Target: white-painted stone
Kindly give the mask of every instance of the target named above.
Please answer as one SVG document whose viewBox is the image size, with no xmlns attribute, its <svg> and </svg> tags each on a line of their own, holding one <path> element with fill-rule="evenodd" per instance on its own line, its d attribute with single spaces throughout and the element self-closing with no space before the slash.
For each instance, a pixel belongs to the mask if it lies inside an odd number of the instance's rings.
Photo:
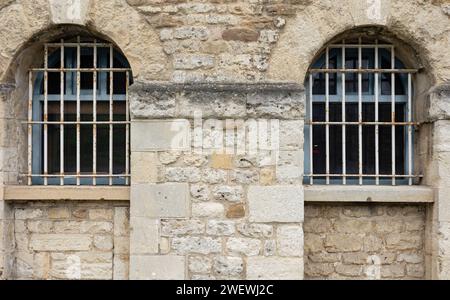
<svg viewBox="0 0 450 300">
<path fill-rule="evenodd" d="M 285 185 L 287 186 L 250 186 L 248 190 L 248 200 L 250 219 L 251 222 L 303 222 L 303 186 Z"/>
</svg>

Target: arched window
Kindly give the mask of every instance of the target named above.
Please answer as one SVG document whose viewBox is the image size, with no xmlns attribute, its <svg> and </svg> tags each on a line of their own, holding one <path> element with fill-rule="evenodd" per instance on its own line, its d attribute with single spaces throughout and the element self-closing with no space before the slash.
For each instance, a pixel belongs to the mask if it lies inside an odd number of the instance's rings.
<svg viewBox="0 0 450 300">
<path fill-rule="evenodd" d="M 347 40 L 328 45 L 309 69 L 307 84 L 307 104 L 305 134 L 305 183 L 334 184 L 412 184 L 414 180 L 413 167 L 413 136 L 414 126 L 412 108 L 413 86 L 413 77 L 417 70 L 405 68 L 404 64 L 395 56 L 395 46 L 379 39 L 358 38 L 354 40 Z"/>
<path fill-rule="evenodd" d="M 112 44 L 89 37 L 77 37 L 44 44 L 44 60 L 42 68 L 30 69 L 29 80 L 28 145 L 28 184 L 77 184 L 108 184 L 129 184 L 129 131 L 128 88 L 132 79 L 130 67 L 126 59 Z"/>
</svg>

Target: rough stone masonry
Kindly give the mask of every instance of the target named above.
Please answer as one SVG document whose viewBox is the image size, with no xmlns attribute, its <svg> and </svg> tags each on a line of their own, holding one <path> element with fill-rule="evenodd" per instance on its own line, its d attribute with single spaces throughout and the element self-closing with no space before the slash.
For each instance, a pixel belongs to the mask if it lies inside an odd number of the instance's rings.
<svg viewBox="0 0 450 300">
<path fill-rule="evenodd" d="M 450 42 L 450 2 L 445 0 L 247 0 L 0 0 L 0 228 L 0 278 L 5 279 L 390 279 L 450 279 L 450 200 L 449 195 L 450 167 L 450 55 L 447 50 Z M 354 194 L 346 194 L 342 186 L 322 187 L 311 199 L 311 187 L 303 183 L 305 93 L 304 85 L 308 69 L 321 50 L 337 38 L 353 37 L 356 32 L 376 36 L 395 45 L 407 66 L 420 70 L 414 79 L 414 118 L 420 124 L 415 128 L 414 165 L 421 178 L 420 185 L 408 189 L 360 186 Z M 28 68 L 42 66 L 43 43 L 79 34 L 90 35 L 112 42 L 130 62 L 134 82 L 129 88 L 131 121 L 131 185 L 123 188 L 128 196 L 113 200 L 104 189 L 88 188 L 98 196 L 86 196 L 86 187 L 27 187 L 24 178 L 27 168 L 27 134 L 23 121 L 27 120 Z M 433 196 L 425 199 L 418 197 L 424 189 Z M 248 138 L 257 134 L 257 141 Z"/>
</svg>

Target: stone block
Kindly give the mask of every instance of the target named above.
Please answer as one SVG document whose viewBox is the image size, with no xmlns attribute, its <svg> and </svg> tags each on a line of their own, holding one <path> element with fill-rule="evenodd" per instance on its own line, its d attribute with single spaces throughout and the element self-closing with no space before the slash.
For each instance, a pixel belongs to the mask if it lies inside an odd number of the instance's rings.
<svg viewBox="0 0 450 300">
<path fill-rule="evenodd" d="M 303 279 L 303 258 L 291 258 L 269 257 L 247 257 L 246 279 L 251 280 L 299 280 Z"/>
<path fill-rule="evenodd" d="M 152 218 L 170 218 L 189 217 L 189 195 L 188 184 L 184 183 L 168 183 L 166 184 L 136 184 L 131 186 L 131 195 L 130 199 L 131 207 L 131 215 Z"/>
<path fill-rule="evenodd" d="M 154 279 L 161 280 L 185 280 L 185 256 L 163 255 L 150 256 L 140 255 L 132 255 L 130 258 L 130 280 L 150 280 Z"/>
<path fill-rule="evenodd" d="M 138 152 L 136 151 L 131 153 L 130 157 L 131 163 L 131 168 L 132 172 L 131 175 L 131 179 L 133 183 L 154 183 L 158 182 L 158 177 L 160 168 L 160 164 L 158 158 L 158 154 L 155 152 Z"/>
<path fill-rule="evenodd" d="M 159 220 L 152 219 L 145 217 L 136 217 L 132 216 L 130 220 L 130 252 L 132 255 L 137 254 L 154 254 L 158 253 L 159 247 Z"/>
<path fill-rule="evenodd" d="M 303 209 L 304 205 L 303 190 L 302 186 L 250 186 L 248 189 L 248 194 L 249 218 L 251 222 L 303 222 Z"/>
<path fill-rule="evenodd" d="M 302 226 L 290 225 L 284 225 L 278 227 L 277 232 L 277 248 L 279 256 L 293 256 L 291 257 L 299 256 L 303 257 L 303 231 Z"/>
<path fill-rule="evenodd" d="M 90 235 L 84 234 L 31 234 L 29 246 L 31 250 L 38 251 L 86 251 L 90 249 L 92 243 L 92 239 Z"/>
<path fill-rule="evenodd" d="M 244 263 L 242 258 L 238 257 L 229 257 L 219 256 L 214 258 L 213 265 L 213 270 L 214 274 L 223 279 L 239 277 L 243 273 L 244 267 Z"/>
<path fill-rule="evenodd" d="M 182 255 L 192 253 L 202 254 L 219 253 L 222 251 L 222 245 L 221 238 L 190 236 L 185 237 L 176 237 L 172 238 L 171 243 L 171 249 L 176 253 Z"/>
<path fill-rule="evenodd" d="M 230 154 L 223 154 L 213 153 L 211 156 L 211 163 L 210 163 L 212 168 L 223 169 L 232 169 L 233 167 L 234 156 Z"/>
<path fill-rule="evenodd" d="M 241 218 L 245 217 L 245 206 L 242 204 L 236 204 L 234 205 L 230 205 L 227 210 L 226 213 L 226 217 L 231 219 L 236 218 Z"/>
<path fill-rule="evenodd" d="M 192 216 L 194 217 L 207 218 L 219 218 L 223 216 L 224 214 L 224 208 L 223 204 L 214 202 L 203 202 L 201 203 L 192 203 Z"/>
<path fill-rule="evenodd" d="M 182 150 L 186 151 L 190 149 L 190 143 L 191 139 L 190 134 L 190 124 L 188 120 L 148 120 L 146 121 L 133 121 L 131 124 L 130 135 L 131 133 L 131 151 L 165 151 Z"/>
<path fill-rule="evenodd" d="M 262 244 L 260 240 L 259 239 L 249 238 L 236 238 L 233 237 L 229 238 L 226 245 L 227 249 L 228 252 L 234 254 L 242 254 L 248 256 L 255 256 L 260 254 L 262 248 Z"/>
</svg>

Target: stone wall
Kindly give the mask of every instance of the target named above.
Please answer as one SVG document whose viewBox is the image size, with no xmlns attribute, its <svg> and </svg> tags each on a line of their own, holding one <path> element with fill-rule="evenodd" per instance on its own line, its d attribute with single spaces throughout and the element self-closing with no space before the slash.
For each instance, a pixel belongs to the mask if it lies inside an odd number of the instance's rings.
<svg viewBox="0 0 450 300">
<path fill-rule="evenodd" d="M 305 278 L 311 279 L 423 279 L 425 275 L 425 215 L 426 209 L 424 205 L 366 204 L 306 204 L 305 209 L 305 221 L 304 225 L 305 243 Z"/>
<path fill-rule="evenodd" d="M 128 279 L 129 243 L 129 210 L 128 203 L 58 201 L 60 202 L 15 202 L 12 208 L 14 215 L 14 249 L 12 263 L 13 264 L 11 278 L 16 279 Z"/>
<path fill-rule="evenodd" d="M 303 277 L 303 190 L 301 179 L 303 160 L 302 109 L 303 90 L 301 86 L 281 84 L 239 85 L 164 85 L 152 83 L 137 83 L 130 89 L 132 118 L 131 161 L 132 174 L 131 195 L 131 244 L 130 277 L 134 279 L 180 279 L 187 278 L 268 279 L 273 278 L 298 279 Z M 205 119 L 194 118 L 196 111 L 201 112 Z M 232 117 L 242 118 L 226 120 Z"/>
</svg>

